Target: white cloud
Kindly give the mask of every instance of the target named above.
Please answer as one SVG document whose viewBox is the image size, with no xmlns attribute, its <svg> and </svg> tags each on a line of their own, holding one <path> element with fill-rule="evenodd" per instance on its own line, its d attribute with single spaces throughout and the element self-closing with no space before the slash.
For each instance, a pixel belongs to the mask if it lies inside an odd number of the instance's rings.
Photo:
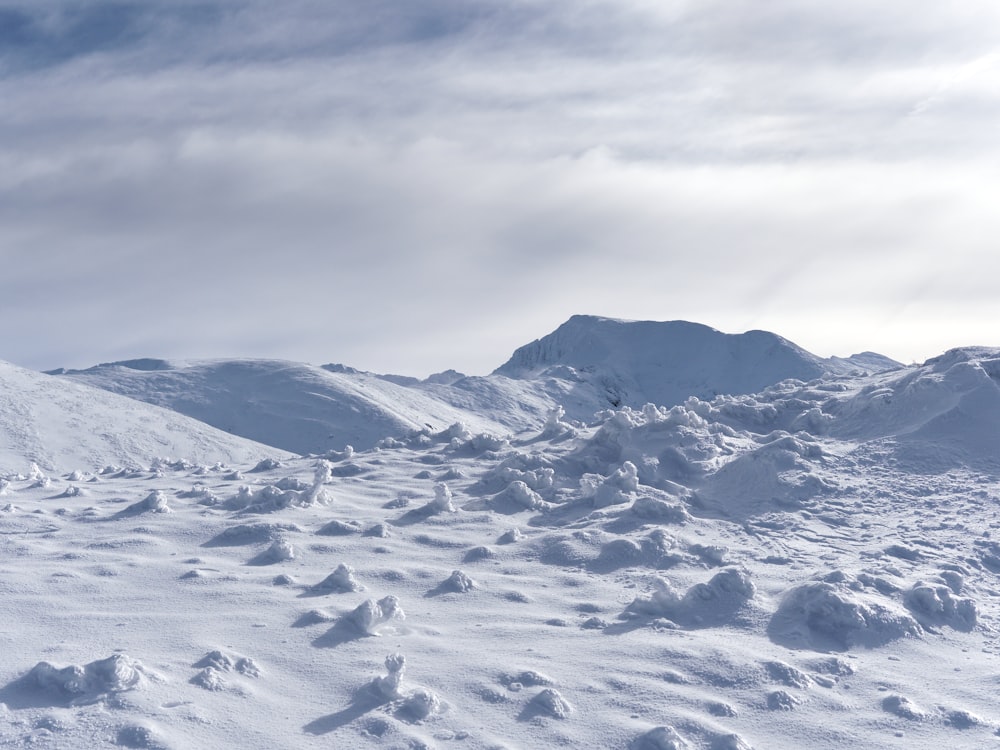
<svg viewBox="0 0 1000 750">
<path fill-rule="evenodd" d="M 902 358 L 930 356 L 959 337 L 989 343 L 996 305 L 986 282 L 995 266 L 989 241 L 996 235 L 995 136 L 997 57 L 991 44 L 1000 12 L 991 4 L 869 3 L 703 3 L 493 1 L 489 3 L 372 1 L 367 16 L 345 2 L 209 2 L 186 5 L 144 3 L 110 31 L 80 36 L 81 19 L 51 0 L 21 9 L 45 31 L 15 39 L 0 64 L 0 251 L 10 272 L 0 284 L 0 356 L 35 366 L 79 365 L 126 356 L 272 355 L 415 373 L 451 367 L 484 372 L 573 313 L 701 321 L 730 331 L 765 326 L 825 355 L 868 347 Z"/>
</svg>

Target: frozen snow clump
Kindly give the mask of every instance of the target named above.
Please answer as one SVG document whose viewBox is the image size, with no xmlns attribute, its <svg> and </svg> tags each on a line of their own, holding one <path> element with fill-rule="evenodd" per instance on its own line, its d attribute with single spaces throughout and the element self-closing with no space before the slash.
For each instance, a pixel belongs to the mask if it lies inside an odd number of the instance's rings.
<svg viewBox="0 0 1000 750">
<path fill-rule="evenodd" d="M 795 708 L 801 701 L 784 690 L 776 690 L 769 693 L 766 698 L 767 708 L 774 711 L 789 711 Z"/>
<path fill-rule="evenodd" d="M 353 520 L 343 521 L 334 519 L 316 531 L 316 534 L 328 536 L 342 536 L 362 532 L 364 527 L 358 522 Z"/>
<path fill-rule="evenodd" d="M 294 546 L 290 543 L 284 540 L 277 540 L 261 555 L 262 561 L 273 563 L 289 561 L 295 559 L 296 553 Z"/>
<path fill-rule="evenodd" d="M 919 583 L 910 589 L 905 598 L 905 604 L 918 621 L 926 627 L 946 625 L 958 630 L 968 632 L 975 627 L 978 615 L 975 602 L 971 599 L 956 596 L 948 586 Z"/>
<path fill-rule="evenodd" d="M 267 485 L 256 490 L 250 486 L 241 486 L 236 495 L 225 503 L 226 507 L 231 510 L 240 510 L 250 513 L 266 513 L 284 509 L 298 504 L 300 496 L 299 492 L 292 490 L 283 490 L 273 485 Z"/>
<path fill-rule="evenodd" d="M 434 486 L 435 492 L 435 496 L 431 504 L 432 509 L 438 512 L 454 512 L 457 510 L 453 502 L 453 497 L 451 492 L 445 483 L 439 483 Z"/>
<path fill-rule="evenodd" d="M 571 706 L 555 688 L 545 688 L 532 698 L 531 703 L 534 708 L 541 712 L 558 719 L 565 719 L 569 717 L 573 710 Z"/>
<path fill-rule="evenodd" d="M 473 434 L 463 422 L 457 422 L 452 424 L 445 430 L 441 433 L 441 437 L 453 443 L 458 442 L 463 443 L 472 439 Z"/>
<path fill-rule="evenodd" d="M 279 468 L 283 465 L 279 460 L 272 458 L 266 458 L 259 461 L 251 471 L 257 473 L 271 471 Z"/>
<path fill-rule="evenodd" d="M 454 570 L 447 580 L 443 582 L 442 587 L 447 590 L 462 593 L 466 593 L 473 590 L 476 586 L 475 582 L 466 574 L 460 570 Z"/>
<path fill-rule="evenodd" d="M 626 461 L 621 467 L 606 478 L 596 474 L 584 474 L 580 481 L 581 494 L 585 499 L 590 499 L 594 507 L 599 508 L 628 502 L 631 494 L 637 491 L 639 486 L 637 467 L 631 461 Z"/>
<path fill-rule="evenodd" d="M 565 410 L 562 406 L 558 405 L 553 408 L 548 410 L 545 423 L 542 430 L 541 435 L 546 438 L 552 438 L 568 434 L 574 432 L 573 426 L 564 421 L 565 414 Z"/>
<path fill-rule="evenodd" d="M 510 544 L 515 543 L 524 538 L 523 533 L 517 528 L 513 528 L 504 532 L 498 539 L 498 544 Z"/>
<path fill-rule="evenodd" d="M 399 710 L 401 714 L 414 720 L 420 721 L 439 711 L 441 706 L 439 698 L 431 691 L 425 688 L 418 688 L 407 695 L 400 689 L 406 665 L 405 657 L 401 654 L 397 653 L 386 657 L 385 664 L 387 674 L 374 680 L 373 687 L 386 700 L 402 700 Z"/>
<path fill-rule="evenodd" d="M 473 436 L 467 443 L 475 453 L 481 453 L 489 451 L 494 452 L 498 451 L 507 444 L 507 440 L 500 436 L 495 435 L 491 433 L 480 433 Z"/>
<path fill-rule="evenodd" d="M 629 605 L 628 610 L 637 614 L 656 617 L 664 617 L 682 625 L 703 626 L 725 622 L 743 607 L 755 595 L 755 588 L 747 572 L 738 568 L 726 568 L 715 574 L 708 582 L 695 584 L 681 595 L 663 578 L 654 579 L 655 589 L 649 597 L 638 597 Z"/>
<path fill-rule="evenodd" d="M 384 698 L 391 700 L 396 699 L 400 697 L 400 686 L 405 669 L 405 657 L 401 654 L 397 653 L 392 655 L 387 656 L 385 660 L 385 666 L 387 670 L 387 676 L 376 678 L 374 682 L 375 687 Z"/>
<path fill-rule="evenodd" d="M 634 501 L 630 509 L 632 513 L 644 520 L 652 521 L 660 523 L 684 524 L 692 520 L 686 508 L 679 504 L 674 504 L 652 497 L 640 497 Z"/>
<path fill-rule="evenodd" d="M 729 734 L 721 735 L 716 736 L 711 746 L 711 750 L 754 750 L 740 735 L 733 733 Z"/>
<path fill-rule="evenodd" d="M 317 462 L 315 470 L 313 483 L 306 494 L 303 499 L 305 505 L 325 504 L 329 502 L 329 497 L 324 486 L 332 480 L 332 467 L 329 461 L 321 460 Z"/>
<path fill-rule="evenodd" d="M 510 483 L 506 489 L 494 496 L 493 501 L 494 505 L 508 504 L 516 508 L 521 508 L 529 510 L 538 510 L 544 508 L 546 504 L 538 493 L 533 490 L 524 481 L 516 480 Z"/>
<path fill-rule="evenodd" d="M 346 617 L 361 631 L 369 635 L 376 635 L 379 627 L 392 621 L 405 619 L 405 615 L 396 596 L 389 595 L 377 601 L 373 599 L 366 600 Z"/>
<path fill-rule="evenodd" d="M 334 572 L 329 575 L 322 581 L 313 587 L 314 590 L 323 591 L 327 590 L 345 593 L 359 591 L 363 588 L 356 580 L 354 576 L 354 568 L 341 563 Z"/>
<path fill-rule="evenodd" d="M 142 665 L 122 654 L 116 654 L 108 658 L 92 662 L 84 666 L 72 665 L 59 669 L 47 662 L 40 662 L 29 672 L 28 679 L 36 687 L 55 694 L 74 703 L 83 703 L 97 700 L 108 695 L 133 689 L 140 684 L 142 677 Z"/>
<path fill-rule="evenodd" d="M 518 673 L 505 673 L 500 675 L 500 682 L 512 690 L 519 690 L 524 687 L 547 686 L 553 685 L 554 681 L 549 677 L 534 670 L 525 670 Z"/>
<path fill-rule="evenodd" d="M 402 714 L 408 716 L 417 721 L 421 721 L 440 711 L 441 707 L 441 702 L 437 695 L 429 689 L 423 688 L 418 688 L 407 696 L 400 710 Z"/>
</svg>

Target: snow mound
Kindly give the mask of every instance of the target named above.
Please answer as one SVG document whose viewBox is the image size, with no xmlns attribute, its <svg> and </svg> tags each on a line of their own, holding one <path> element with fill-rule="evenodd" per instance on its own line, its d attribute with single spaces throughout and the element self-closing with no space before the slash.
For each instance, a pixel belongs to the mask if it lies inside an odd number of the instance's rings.
<svg viewBox="0 0 1000 750">
<path fill-rule="evenodd" d="M 976 626 L 978 614 L 975 602 L 971 599 L 957 596 L 948 586 L 930 584 L 921 582 L 913 586 L 907 593 L 905 599 L 906 606 L 918 621 L 926 628 L 945 625 L 961 631 L 970 631 Z"/>
<path fill-rule="evenodd" d="M 908 698 L 901 695 L 894 694 L 888 696 L 882 700 L 881 705 L 883 709 L 887 712 L 906 719 L 914 721 L 919 721 L 927 718 L 927 713 Z"/>
<path fill-rule="evenodd" d="M 458 593 L 467 593 L 476 588 L 476 584 L 467 574 L 460 570 L 453 570 L 450 576 L 440 584 L 439 589 L 443 591 L 448 591 Z"/>
<path fill-rule="evenodd" d="M 296 558 L 297 552 L 294 546 L 289 542 L 282 539 L 278 539 L 272 543 L 269 547 L 253 559 L 250 564 L 259 565 L 270 565 L 290 561 Z"/>
<path fill-rule="evenodd" d="M 635 740 L 631 746 L 631 750 L 690 750 L 691 746 L 672 726 L 661 726 L 650 730 Z"/>
<path fill-rule="evenodd" d="M 360 591 L 364 588 L 358 583 L 354 576 L 354 569 L 342 563 L 338 566 L 334 572 L 327 576 L 324 580 L 312 587 L 312 591 L 322 592 L 326 592 L 330 591 L 344 593 Z"/>
<path fill-rule="evenodd" d="M 261 523 L 242 524 L 225 529 L 220 533 L 201 546 L 208 547 L 240 546 L 281 541 L 285 533 L 298 533 L 303 530 L 297 525 L 288 523 L 277 523 L 259 522 Z"/>
<path fill-rule="evenodd" d="M 626 461 L 621 467 L 606 477 L 595 474 L 585 474 L 580 481 L 580 492 L 582 497 L 589 500 L 594 508 L 602 508 L 611 505 L 617 505 L 629 502 L 639 488 L 637 467 L 632 462 Z"/>
<path fill-rule="evenodd" d="M 627 611 L 635 614 L 656 617 L 663 617 L 682 625 L 701 627 L 728 623 L 755 595 L 755 587 L 746 571 L 736 568 L 726 568 L 715 574 L 708 582 L 695 584 L 681 596 L 663 577 L 654 579 L 654 592 L 647 597 L 638 597 L 628 606 Z"/>
<path fill-rule="evenodd" d="M 138 750 L 165 750 L 168 746 L 158 730 L 144 723 L 130 723 L 120 728 L 116 735 L 115 742 L 118 746 Z"/>
<path fill-rule="evenodd" d="M 846 650 L 856 647 L 874 648 L 900 638 L 919 636 L 923 631 L 916 619 L 866 580 L 838 573 L 826 576 L 823 580 L 810 582 L 794 588 L 785 595 L 769 626 L 769 635 L 775 642 L 792 647 L 805 647 L 817 650 Z"/>
<path fill-rule="evenodd" d="M 141 664 L 122 654 L 116 654 L 108 658 L 92 662 L 83 666 L 75 665 L 58 668 L 47 662 L 38 662 L 26 676 L 29 684 L 73 705 L 95 702 L 113 694 L 131 690 L 139 686 L 143 677 L 143 669 Z"/>
<path fill-rule="evenodd" d="M 171 509 L 168 504 L 166 495 L 162 492 L 158 490 L 154 490 L 142 500 L 127 507 L 121 514 L 124 515 L 135 515 L 148 512 L 155 513 L 170 513 Z"/>
<path fill-rule="evenodd" d="M 490 506 L 494 511 L 511 513 L 526 510 L 541 510 L 546 508 L 547 504 L 537 492 L 530 488 L 526 482 L 519 480 L 514 480 L 502 491 L 496 494 L 490 502 Z"/>
<path fill-rule="evenodd" d="M 567 719 L 573 712 L 573 708 L 567 700 L 554 688 L 544 688 L 531 699 L 531 707 L 539 712 L 557 719 Z"/>
<path fill-rule="evenodd" d="M 280 483 L 276 485 L 267 485 L 257 488 L 246 485 L 240 487 L 237 494 L 224 503 L 226 509 L 258 514 L 271 513 L 292 507 L 307 507 L 315 504 L 317 500 L 324 497 L 322 491 L 312 487 L 308 489 L 291 489 L 283 488 Z"/>
</svg>

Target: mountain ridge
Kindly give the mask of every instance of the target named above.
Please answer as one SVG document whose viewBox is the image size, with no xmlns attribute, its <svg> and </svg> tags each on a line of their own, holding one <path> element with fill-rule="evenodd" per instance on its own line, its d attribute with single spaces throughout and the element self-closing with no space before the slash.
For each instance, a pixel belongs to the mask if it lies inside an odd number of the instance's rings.
<svg viewBox="0 0 1000 750">
<path fill-rule="evenodd" d="M 751 393 L 785 379 L 809 380 L 830 375 L 897 367 L 899 363 L 872 353 L 863 360 L 819 358 L 778 335 L 761 330 L 728 335 L 701 324 L 684 321 L 628 321 L 577 314 L 553 332 L 517 349 L 507 362 L 486 376 L 467 376 L 450 369 L 423 379 L 369 373 L 341 364 L 311 365 L 283 360 L 173 360 L 141 358 L 101 364 L 84 370 L 57 370 L 52 373 L 177 411 L 226 431 L 301 454 L 318 454 L 350 445 L 360 450 L 375 446 L 380 440 L 422 430 L 439 431 L 458 421 L 477 432 L 515 433 L 542 425 L 552 409 L 561 408 L 569 421 L 589 422 L 600 409 L 645 405 L 673 406 L 691 396 L 706 399 L 722 393 Z"/>
</svg>

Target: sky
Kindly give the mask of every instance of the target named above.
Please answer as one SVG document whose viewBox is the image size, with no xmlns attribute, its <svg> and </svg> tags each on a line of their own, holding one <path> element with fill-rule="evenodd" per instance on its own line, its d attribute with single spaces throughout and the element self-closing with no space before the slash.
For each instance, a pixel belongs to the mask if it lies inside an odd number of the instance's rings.
<svg viewBox="0 0 1000 750">
<path fill-rule="evenodd" d="M 1000 5 L 993 0 L 841 0 L 421 0 L 93 0 L 0 2 L 0 358 L 38 370 L 131 358 L 271 357 L 420 376 L 450 368 L 481 375 L 502 364 L 516 347 L 547 334 L 575 313 L 648 320 L 692 320 L 729 332 L 769 329 L 824 357 L 873 350 L 910 363 L 967 343 L 1000 346 L 1000 247 Z"/>
</svg>

